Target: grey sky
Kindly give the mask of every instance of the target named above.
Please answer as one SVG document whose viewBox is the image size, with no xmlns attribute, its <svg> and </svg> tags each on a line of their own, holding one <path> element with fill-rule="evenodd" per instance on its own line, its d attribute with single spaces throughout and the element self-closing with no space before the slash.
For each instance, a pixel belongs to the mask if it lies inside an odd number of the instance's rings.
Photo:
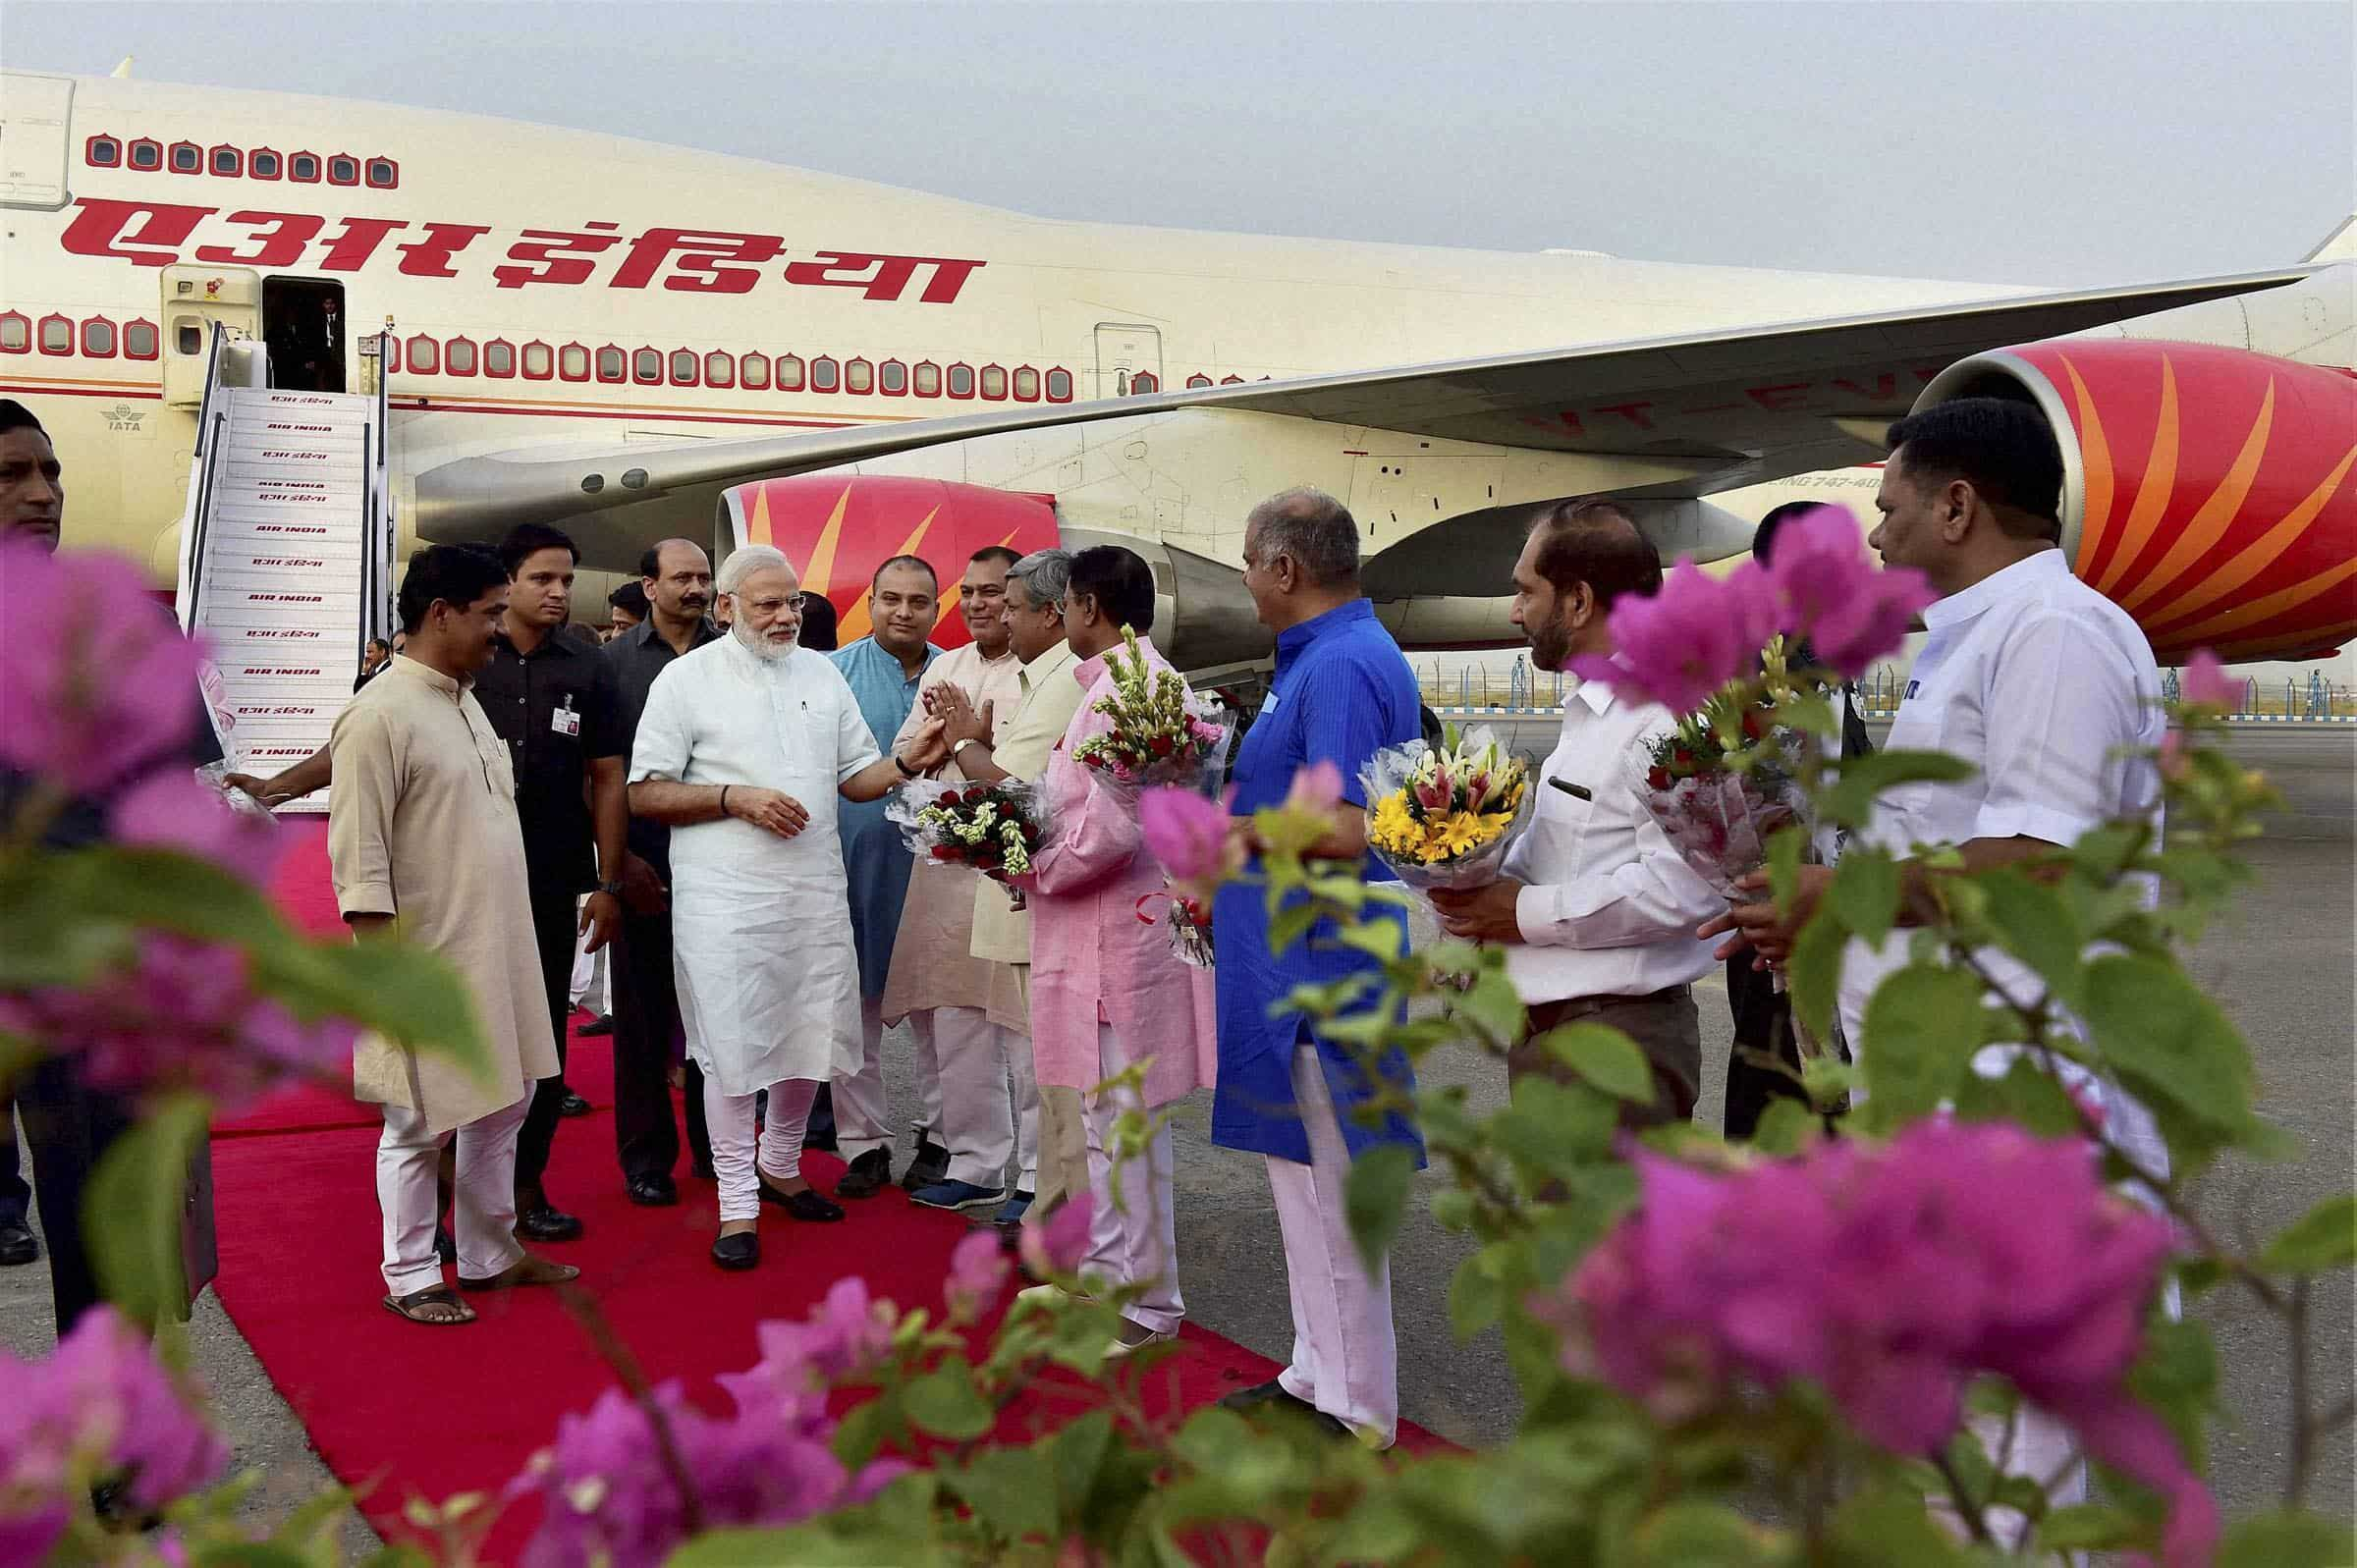
<svg viewBox="0 0 2357 1568">
<path fill-rule="evenodd" d="M 2343 3 L 2171 5 L 1101 5 L 1088 6 L 350 5 L 59 5 L 10 0 L 0 55 L 12 67 L 102 74 L 129 52 L 142 77 L 488 112 L 729 151 L 1063 217 L 1520 249 L 1566 244 L 1629 256 L 2070 286 L 2242 269 L 2296 260 L 2357 205 L 2357 9 Z"/>
</svg>

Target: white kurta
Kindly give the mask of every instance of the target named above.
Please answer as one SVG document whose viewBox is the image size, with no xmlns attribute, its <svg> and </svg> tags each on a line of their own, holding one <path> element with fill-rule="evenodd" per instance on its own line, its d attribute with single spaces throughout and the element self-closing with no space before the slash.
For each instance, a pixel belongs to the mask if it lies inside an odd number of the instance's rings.
<svg viewBox="0 0 2357 1568">
<path fill-rule="evenodd" d="M 731 635 L 679 657 L 656 677 L 634 738 L 629 779 L 777 788 L 808 811 L 808 825 L 791 840 L 732 818 L 672 829 L 674 966 L 688 1054 L 723 1095 L 746 1095 L 788 1078 L 824 1080 L 857 1072 L 862 1057 L 857 972 L 836 816 L 838 785 L 881 758 L 848 683 L 825 656 L 799 647 L 776 663 L 761 660 Z"/>
</svg>

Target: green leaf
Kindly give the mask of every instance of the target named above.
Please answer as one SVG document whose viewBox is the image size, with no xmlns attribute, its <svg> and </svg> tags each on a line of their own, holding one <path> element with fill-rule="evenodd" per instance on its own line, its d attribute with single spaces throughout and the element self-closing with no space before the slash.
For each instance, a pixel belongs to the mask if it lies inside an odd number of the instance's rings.
<svg viewBox="0 0 2357 1568">
<path fill-rule="evenodd" d="M 1492 1119 L 1488 1131 L 1493 1146 L 1539 1176 L 1559 1176 L 1575 1164 L 1610 1158 L 1618 1102 L 1581 1082 L 1560 1083 L 1532 1073 L 1513 1083 L 1508 1107 Z"/>
<path fill-rule="evenodd" d="M 996 1414 L 974 1385 L 971 1371 L 962 1358 L 951 1356 L 929 1373 L 909 1381 L 903 1390 L 903 1403 L 908 1419 L 922 1430 L 938 1436 L 961 1441 L 980 1436 L 992 1427 Z"/>
<path fill-rule="evenodd" d="M 2238 1521 L 2226 1532 L 2217 1561 L 2220 1568 L 2346 1568 L 2357 1559 L 2357 1533 L 2346 1523 L 2308 1513 L 2277 1512 Z"/>
<path fill-rule="evenodd" d="M 2198 1468 L 2206 1449 L 2206 1419 L 2216 1404 L 2218 1370 L 2216 1349 L 2207 1327 L 2197 1320 L 2168 1318 L 2157 1314 L 2147 1323 L 2144 1342 L 2128 1378 L 2129 1388 L 2168 1424 L 2178 1442 Z"/>
<path fill-rule="evenodd" d="M 1843 1499 L 1831 1523 L 1832 1561 L 1843 1568 L 1929 1568 L 1964 1562 L 1962 1551 L 1926 1510 L 1923 1492 L 1886 1482 L 1863 1488 Z"/>
<path fill-rule="evenodd" d="M 2139 1522 L 2132 1516 L 2111 1504 L 2086 1503 L 2053 1509 L 2041 1521 L 2036 1540 L 2041 1551 L 2103 1550 L 2130 1545 L 2139 1538 Z"/>
<path fill-rule="evenodd" d="M 1986 901 L 1986 917 L 2001 944 L 2043 979 L 2056 997 L 2075 1008 L 2082 1002 L 2086 938 L 2063 895 L 2011 869 L 1999 869 L 1974 878 Z"/>
<path fill-rule="evenodd" d="M 938 1550 L 879 1526 L 868 1517 L 872 1510 L 863 1509 L 850 1516 L 831 1516 L 785 1528 L 713 1529 L 680 1545 L 665 1560 L 666 1568 L 745 1568 L 751 1564 L 791 1564 L 797 1568 L 871 1568 L 882 1562 L 912 1568 L 949 1560 Z"/>
<path fill-rule="evenodd" d="M 965 1500 L 992 1530 L 1009 1541 L 1020 1541 L 1031 1536 L 1051 1537 L 1057 1526 L 1055 1477 L 1045 1448 L 995 1448 L 976 1453 L 964 1468 L 942 1477 L 951 1489 Z"/>
<path fill-rule="evenodd" d="M 1821 1134 L 1823 1124 L 1813 1108 L 1796 1098 L 1781 1096 L 1773 1100 L 1762 1113 L 1750 1140 L 1754 1148 L 1765 1154 L 1780 1156 L 1793 1155 L 1814 1143 Z"/>
<path fill-rule="evenodd" d="M 1827 893 L 1831 906 L 1850 933 L 1871 944 L 1880 942 L 1891 930 L 1898 912 L 1901 888 L 1897 863 L 1889 853 L 1872 847 L 1854 846 L 1842 855 Z"/>
<path fill-rule="evenodd" d="M 1388 964 L 1398 959 L 1401 950 L 1403 935 L 1398 923 L 1389 919 L 1345 923 L 1335 932 L 1335 939 L 1342 946 L 1365 952 L 1380 962 Z"/>
<path fill-rule="evenodd" d="M 267 1542 L 232 1541 L 215 1544 L 200 1550 L 190 1559 L 196 1568 L 311 1568 L 311 1559 L 303 1553 L 284 1544 Z"/>
<path fill-rule="evenodd" d="M 2205 1129 L 2208 1143 L 2234 1142 L 2254 1133 L 2248 1099 L 2254 1075 L 2247 1045 L 2218 1006 L 2171 962 L 2144 954 L 2113 954 L 2088 963 L 2084 1016 L 2106 1060 L 2129 1089 L 2158 1110 L 2174 1109 L 2174 1130 Z"/>
<path fill-rule="evenodd" d="M 1767 868 L 1773 899 L 1780 911 L 1789 910 L 1798 883 L 1798 870 L 1809 845 L 1809 837 L 1800 827 L 1788 825 L 1774 831 L 1767 843 Z"/>
<path fill-rule="evenodd" d="M 1655 1093 L 1651 1067 L 1641 1049 L 1621 1031 L 1600 1024 L 1581 1022 L 1556 1028 L 1541 1036 L 1538 1042 L 1547 1052 L 1589 1083 L 1620 1100 L 1646 1107 L 1654 1103 Z"/>
<path fill-rule="evenodd" d="M 1758 1529 L 1724 1506 L 1696 1500 L 1673 1502 L 1644 1522 L 1636 1534 L 1634 1562 L 1645 1568 L 1743 1568 L 1772 1561 L 1780 1554 L 1772 1553 Z"/>
<path fill-rule="evenodd" d="M 58 856 L 59 916 L 68 917 L 81 912 L 203 940 L 262 948 L 289 939 L 290 933 L 266 895 L 255 887 L 214 864 L 173 851 L 97 846 Z"/>
<path fill-rule="evenodd" d="M 1975 1121 L 2010 1120 L 2041 1137 L 2057 1137 L 2083 1134 L 2084 1122 L 2073 1100 L 2057 1081 L 2027 1056 L 2015 1056 L 2001 1077 L 1991 1078 L 1974 1071 L 1959 1085 L 1954 1096 L 1956 1113 L 1963 1119 Z"/>
<path fill-rule="evenodd" d="M 1886 978 L 1869 1000 L 1863 1022 L 1864 1041 L 1857 1043 L 1869 1093 L 1864 1109 L 1872 1128 L 1888 1131 L 1929 1113 L 1959 1089 L 1980 1043 L 1981 982 L 1963 971 L 1913 962 Z"/>
<path fill-rule="evenodd" d="M 1837 782 L 1820 793 L 1816 803 L 1821 820 L 1855 829 L 1864 829 L 1873 813 L 1876 796 L 1889 789 L 1910 782 L 1952 783 L 1971 777 L 1977 770 L 1964 760 L 1937 751 L 1884 750 L 1864 757 L 1844 759 L 1838 764 Z"/>
<path fill-rule="evenodd" d="M 342 1016 L 412 1049 L 448 1055 L 480 1077 L 490 1071 L 490 1056 L 470 994 L 455 968 L 439 954 L 405 942 L 374 940 L 356 943 L 286 943 L 255 952 L 255 982 L 302 1017 Z"/>
<path fill-rule="evenodd" d="M 1055 1472 L 1061 1512 L 1066 1518 L 1076 1517 L 1086 1505 L 1111 1447 L 1113 1433 L 1112 1413 L 1101 1410 L 1087 1413 L 1059 1431 L 1047 1444 Z"/>
<path fill-rule="evenodd" d="M 2296 1274 L 2313 1274 L 2357 1264 L 2357 1195 L 2343 1193 L 2326 1200 L 2268 1243 L 2257 1262 L 2267 1271 Z"/>
<path fill-rule="evenodd" d="M 208 1104 L 198 1095 L 177 1094 L 161 1102 L 107 1149 L 83 1198 L 83 1229 L 105 1297 L 134 1322 L 151 1325 L 187 1317 L 188 1291 L 183 1250 L 183 1219 L 188 1206 L 191 1161 L 207 1129 Z"/>
<path fill-rule="evenodd" d="M 1501 967 L 1484 968 L 1471 988 L 1451 1002 L 1454 1010 L 1477 1023 L 1493 1040 L 1509 1044 L 1523 1037 L 1526 1026 L 1526 1012 L 1516 988 Z"/>
<path fill-rule="evenodd" d="M 1823 904 L 1795 938 L 1785 970 L 1794 1020 L 1817 1042 L 1830 1042 L 1838 1000 L 1841 966 L 1849 933 L 1836 911 Z"/>
<path fill-rule="evenodd" d="M 1452 1325 L 1459 1341 L 1468 1340 L 1497 1322 L 1505 1310 L 1509 1285 L 1515 1274 L 1513 1265 L 1514 1243 L 1494 1241 L 1460 1264 L 1452 1280 L 1449 1304 Z"/>
<path fill-rule="evenodd" d="M 1380 1143 L 1368 1149 L 1353 1161 L 1345 1189 L 1345 1213 L 1351 1235 L 1362 1260 L 1371 1271 L 1379 1268 L 1401 1224 L 1415 1172 L 1415 1151 L 1400 1143 Z"/>
</svg>

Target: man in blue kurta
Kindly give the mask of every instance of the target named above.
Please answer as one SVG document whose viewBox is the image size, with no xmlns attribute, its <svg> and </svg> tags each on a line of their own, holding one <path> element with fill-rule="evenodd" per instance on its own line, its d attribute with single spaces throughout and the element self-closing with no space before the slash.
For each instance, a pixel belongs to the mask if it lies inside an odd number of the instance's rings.
<svg viewBox="0 0 2357 1568">
<path fill-rule="evenodd" d="M 860 985 L 863 1055 L 858 1075 L 835 1080 L 833 1094 L 837 1148 L 850 1165 L 836 1193 L 845 1198 L 871 1197 L 889 1183 L 892 1131 L 882 1077 L 880 1006 L 913 860 L 898 830 L 885 819 L 888 796 L 870 803 L 841 802 L 838 819 Z M 943 651 L 927 641 L 937 619 L 938 585 L 932 567 L 914 556 L 898 556 L 881 565 L 873 577 L 866 607 L 872 632 L 828 655 L 848 682 L 879 748 L 889 751 L 910 713 L 925 670 Z M 928 1111 L 937 1109 L 938 1086 L 918 1086 Z"/>
<path fill-rule="evenodd" d="M 1211 1128 L 1215 1144 L 1266 1156 L 1285 1246 L 1295 1333 L 1290 1362 L 1276 1379 L 1227 1397 L 1232 1409 L 1291 1403 L 1380 1448 L 1393 1442 L 1398 1417 L 1396 1352 L 1387 1263 L 1365 1269 L 1345 1222 L 1344 1191 L 1352 1159 L 1377 1143 L 1401 1142 L 1423 1154 L 1414 1128 L 1395 1114 L 1378 1126 L 1363 1125 L 1350 1112 L 1368 1098 L 1369 1081 L 1346 1047 L 1318 1038 L 1302 1014 L 1270 1010 L 1299 984 L 1328 983 L 1376 966 L 1370 956 L 1339 946 L 1325 924 L 1282 952 L 1271 952 L 1262 891 L 1236 884 L 1221 891 L 1214 911 L 1220 1065 Z M 1375 750 L 1418 737 L 1420 699 L 1410 667 L 1358 589 L 1358 530 L 1342 504 L 1316 491 L 1291 491 L 1263 503 L 1246 521 L 1243 579 L 1262 622 L 1278 633 L 1273 685 L 1236 755 L 1233 811 L 1239 819 L 1284 799 L 1298 769 L 1330 761 L 1344 781 L 1336 830 L 1313 853 L 1362 863 L 1371 881 L 1383 874 L 1366 856 L 1361 770 Z M 1413 1085 L 1405 1058 L 1393 1055 L 1382 1070 L 1401 1085 Z M 1404 921 L 1398 910 L 1370 910 L 1368 917 Z"/>
</svg>

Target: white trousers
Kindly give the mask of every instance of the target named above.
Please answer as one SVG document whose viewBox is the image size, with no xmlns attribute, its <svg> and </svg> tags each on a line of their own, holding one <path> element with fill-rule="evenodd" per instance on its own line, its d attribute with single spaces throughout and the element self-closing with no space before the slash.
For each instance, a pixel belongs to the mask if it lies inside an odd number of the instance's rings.
<svg viewBox="0 0 2357 1568">
<path fill-rule="evenodd" d="M 517 1139 L 528 1109 L 528 1098 L 451 1131 L 429 1134 L 423 1115 L 408 1108 L 386 1105 L 376 1160 L 376 1181 L 383 1230 L 382 1277 L 391 1294 L 405 1296 L 443 1282 L 442 1266 L 434 1248 L 439 1213 L 438 1175 L 442 1149 L 456 1139 L 453 1228 L 458 1251 L 458 1273 L 465 1278 L 489 1278 L 521 1260 L 524 1250 L 513 1234 L 517 1212 L 514 1176 Z"/>
<path fill-rule="evenodd" d="M 1292 1086 L 1312 1156 L 1308 1164 L 1266 1156 L 1286 1255 L 1294 1330 L 1291 1359 L 1278 1379 L 1286 1391 L 1345 1423 L 1380 1447 L 1392 1446 L 1398 1424 L 1397 1354 L 1387 1258 L 1372 1274 L 1362 1265 L 1345 1218 L 1345 1187 L 1351 1164 L 1315 1045 L 1297 1046 L 1291 1067 Z"/>
<path fill-rule="evenodd" d="M 833 1079 L 833 1100 L 838 1152 L 847 1162 L 876 1148 L 890 1149 L 893 1140 L 882 1068 L 882 1037 L 884 1029 L 880 1014 L 880 999 L 860 998 L 862 1040 L 861 1067 L 857 1073 Z"/>
<path fill-rule="evenodd" d="M 1110 1094 L 1084 1096 L 1088 1167 L 1093 1205 L 1088 1253 L 1081 1270 L 1121 1286 L 1143 1286 L 1143 1293 L 1123 1312 L 1126 1319 L 1156 1332 L 1175 1332 L 1185 1313 L 1178 1283 L 1174 1193 L 1175 1165 L 1171 1130 L 1167 1122 L 1158 1129 L 1144 1152 L 1121 1163 L 1118 1207 L 1113 1182 L 1115 1163 L 1109 1153 L 1115 1120 L 1126 1109 L 1143 1108 L 1135 1090 L 1126 1086 Z M 1099 1024 L 1100 1071 L 1109 1078 L 1128 1064 L 1110 1026 Z"/>
<path fill-rule="evenodd" d="M 995 1189 L 1007 1179 L 1011 1158 L 1015 1162 L 1017 1190 L 1031 1192 L 1035 1186 L 1038 1156 L 1038 1096 L 1028 1036 L 995 1024 L 981 1008 L 947 1007 L 910 1012 L 907 1022 L 916 1041 L 920 1074 L 930 1061 L 940 1097 L 932 1124 L 938 1141 L 949 1153 L 947 1178 Z"/>
<path fill-rule="evenodd" d="M 720 1092 L 715 1077 L 704 1077 L 705 1113 L 719 1197 L 719 1218 L 724 1221 L 756 1219 L 759 1212 L 759 1172 L 781 1182 L 796 1181 L 808 1114 L 818 1086 L 815 1080 L 790 1079 L 771 1085 L 756 1150 L 755 1094 L 729 1096 Z"/>
<path fill-rule="evenodd" d="M 603 1016 L 612 1014 L 611 944 L 594 954 L 585 949 L 590 933 L 583 931 L 579 937 L 570 979 L 570 1000 L 574 1006 L 580 1007 L 593 993 L 597 1000 L 591 1010 Z"/>
</svg>

